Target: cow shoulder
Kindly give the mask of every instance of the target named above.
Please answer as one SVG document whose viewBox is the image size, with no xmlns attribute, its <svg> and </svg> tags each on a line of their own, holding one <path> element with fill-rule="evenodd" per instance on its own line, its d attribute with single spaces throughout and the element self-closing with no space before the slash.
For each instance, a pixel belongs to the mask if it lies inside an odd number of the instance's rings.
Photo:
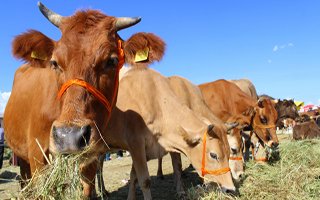
<svg viewBox="0 0 320 200">
<path fill-rule="evenodd" d="M 45 67 L 46 65 L 50 60 L 54 46 L 54 41 L 49 38 L 40 32 L 35 30 L 30 30 L 27 32 L 22 34 L 15 37 L 12 43 L 12 53 L 17 59 L 21 59 L 35 67 Z"/>
<path fill-rule="evenodd" d="M 155 35 L 151 33 L 147 33 L 141 32 L 142 33 L 137 33 L 132 36 L 126 41 L 124 43 L 124 50 L 126 61 L 129 65 L 136 67 L 146 67 L 150 64 L 156 61 L 160 61 L 162 58 L 164 54 L 165 48 L 165 43 L 162 39 Z M 147 57 L 143 60 L 137 61 L 136 58 L 137 53 L 143 52 L 145 53 L 141 53 Z"/>
</svg>

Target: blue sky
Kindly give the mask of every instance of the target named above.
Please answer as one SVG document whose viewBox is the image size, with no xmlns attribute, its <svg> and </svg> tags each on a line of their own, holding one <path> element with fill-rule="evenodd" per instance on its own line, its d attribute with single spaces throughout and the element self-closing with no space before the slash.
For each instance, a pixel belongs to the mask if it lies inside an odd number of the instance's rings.
<svg viewBox="0 0 320 200">
<path fill-rule="evenodd" d="M 118 33 L 125 39 L 136 32 L 152 32 L 164 39 L 167 45 L 167 50 L 165 56 L 161 62 L 150 66 L 166 76 L 178 75 L 186 78 L 196 84 L 212 81 L 219 79 L 229 79 L 248 78 L 254 83 L 259 94 L 267 94 L 276 98 L 293 98 L 309 103 L 320 104 L 320 87 L 319 83 L 320 71 L 320 1 L 274 0 L 223 0 L 171 1 L 167 0 L 157 1 L 144 0 L 126 1 L 91 0 L 64 1 L 58 0 L 53 1 L 43 0 L 42 3 L 59 14 L 66 16 L 71 15 L 78 9 L 98 9 L 109 15 L 116 16 L 142 16 L 142 21 L 137 25 Z M 47 21 L 38 10 L 37 1 L 29 0 L 22 1 L 12 0 L 1 2 L 2 8 L 0 15 L 2 26 L 0 33 L 0 113 L 3 108 L 12 86 L 14 71 L 22 64 L 11 56 L 11 42 L 15 36 L 29 29 L 37 29 L 53 39 L 58 40 L 60 36 L 59 30 Z"/>
</svg>

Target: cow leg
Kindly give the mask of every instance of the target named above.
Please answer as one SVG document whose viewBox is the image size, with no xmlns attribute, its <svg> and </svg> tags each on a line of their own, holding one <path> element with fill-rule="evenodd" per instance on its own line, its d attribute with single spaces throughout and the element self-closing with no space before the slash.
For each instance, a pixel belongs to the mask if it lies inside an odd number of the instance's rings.
<svg viewBox="0 0 320 200">
<path fill-rule="evenodd" d="M 18 161 L 20 168 L 20 173 L 21 177 L 20 184 L 22 190 L 26 185 L 27 185 L 28 181 L 31 177 L 31 175 L 30 164 L 26 161 L 19 157 L 18 156 Z"/>
<path fill-rule="evenodd" d="M 133 164 L 132 165 L 132 166 L 130 174 L 130 182 L 129 189 L 128 198 L 126 199 L 131 200 L 135 200 L 136 198 L 136 188 L 137 178 L 135 170 Z"/>
<path fill-rule="evenodd" d="M 103 177 L 103 167 L 104 161 L 106 154 L 103 154 L 103 155 L 99 157 L 99 166 L 97 170 L 97 175 L 98 189 L 102 196 L 102 199 L 107 198 L 109 194 L 107 190 L 106 191 Z"/>
<path fill-rule="evenodd" d="M 241 135 L 244 143 L 244 151 L 243 156 L 244 154 L 244 160 L 245 162 L 249 161 L 250 153 L 251 142 L 250 133 L 249 134 L 244 132 L 245 131 L 241 131 Z"/>
<path fill-rule="evenodd" d="M 174 175 L 174 183 L 176 187 L 176 190 L 179 196 L 183 196 L 185 193 L 181 176 L 182 172 L 182 168 L 181 155 L 180 153 L 172 152 L 170 152 L 170 154 L 172 162 L 173 169 Z"/>
<path fill-rule="evenodd" d="M 158 160 L 158 165 L 157 178 L 160 179 L 164 179 L 162 168 L 162 157 L 159 157 Z"/>
<path fill-rule="evenodd" d="M 88 164 L 81 166 L 81 182 L 83 186 L 83 192 L 84 196 L 90 199 L 94 199 L 96 196 L 95 183 L 95 179 L 97 168 L 98 162 L 96 161 L 94 161 L 89 164 Z"/>
<path fill-rule="evenodd" d="M 140 147 L 141 148 L 137 148 L 130 152 L 132 157 L 133 165 L 136 176 L 137 176 L 139 185 L 142 191 L 144 196 L 144 200 L 148 200 L 152 199 L 151 195 L 151 191 L 150 189 L 151 185 L 151 181 L 148 170 L 146 157 L 145 146 L 146 145 L 136 145 Z M 129 193 L 131 191 L 130 189 Z"/>
</svg>

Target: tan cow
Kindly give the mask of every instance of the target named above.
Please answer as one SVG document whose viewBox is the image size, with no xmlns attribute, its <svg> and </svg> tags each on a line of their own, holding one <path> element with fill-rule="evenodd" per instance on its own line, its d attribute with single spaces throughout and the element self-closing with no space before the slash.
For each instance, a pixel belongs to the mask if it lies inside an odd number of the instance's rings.
<svg viewBox="0 0 320 200">
<path fill-rule="evenodd" d="M 277 118 L 277 113 L 274 107 L 273 102 L 269 99 L 258 100 L 254 99 L 246 94 L 238 87 L 234 84 L 228 81 L 224 80 L 218 80 L 216 81 L 199 85 L 202 92 L 204 98 L 206 102 L 215 115 L 221 119 L 226 122 L 231 121 L 236 121 L 244 127 L 248 127 L 255 132 L 261 141 L 266 145 L 271 148 L 276 148 L 279 143 L 276 133 L 276 129 L 275 125 Z"/>
<path fill-rule="evenodd" d="M 249 96 L 253 98 L 254 99 L 258 100 L 258 97 L 255 87 L 252 82 L 248 79 L 238 79 L 234 80 L 231 80 L 229 81 L 235 84 L 244 92 Z"/>
<path fill-rule="evenodd" d="M 229 158 L 229 147 L 226 136 L 227 129 L 225 125 L 219 121 L 211 121 L 209 126 L 197 117 L 197 115 L 186 106 L 180 102 L 173 92 L 168 79 L 151 69 L 143 67 L 135 67 L 128 71 L 120 81 L 117 106 L 112 115 L 109 133 L 105 139 L 110 147 L 128 150 L 132 156 L 133 164 L 130 176 L 130 186 L 128 199 L 135 199 L 135 185 L 137 180 L 141 188 L 145 199 L 151 199 L 150 186 L 150 179 L 147 166 L 147 160 L 154 159 L 164 156 L 168 152 L 173 152 L 173 156 L 179 156 L 178 152 L 186 155 L 200 176 L 204 177 L 206 180 L 215 182 L 222 186 L 222 190 L 229 192 L 234 192 L 235 188 L 232 180 L 228 162 Z M 180 166 L 174 166 L 177 170 Z"/>
<path fill-rule="evenodd" d="M 206 104 L 202 96 L 200 89 L 195 85 L 194 85 L 188 80 L 178 76 L 173 76 L 168 78 L 169 82 L 173 91 L 178 98 L 178 100 L 192 110 L 198 117 L 200 119 L 204 122 L 209 124 L 212 121 L 222 121 L 216 117 L 211 111 Z M 229 163 L 233 178 L 238 181 L 241 177 L 244 171 L 242 155 L 242 142 L 238 142 L 241 138 L 240 134 L 234 134 L 234 130 L 228 132 L 227 137 L 230 147 L 230 156 Z M 162 177 L 162 160 L 160 157 L 158 164 L 158 171 L 157 173 L 158 177 Z"/>
<path fill-rule="evenodd" d="M 19 158 L 21 175 L 23 179 L 29 179 L 34 172 L 46 164 L 45 156 L 41 152 L 38 142 L 46 154 L 50 152 L 64 154 L 82 152 L 88 145 L 90 150 L 83 158 L 87 162 L 82 163 L 81 170 L 85 197 L 95 197 L 94 180 L 97 165 L 97 157 L 106 151 L 107 147 L 101 139 L 101 134 L 112 134 L 107 131 L 107 127 L 112 125 L 108 122 L 116 99 L 118 86 L 118 74 L 123 62 L 132 63 L 137 52 L 149 48 L 149 58 L 143 62 L 147 64 L 161 59 L 164 51 L 164 42 L 154 34 L 137 33 L 126 41 L 122 41 L 117 32 L 122 29 L 132 26 L 139 22 L 141 18 L 119 18 L 108 16 L 98 11 L 93 10 L 79 11 L 69 17 L 63 17 L 51 11 L 39 3 L 40 10 L 50 22 L 61 30 L 62 35 L 59 41 L 54 41 L 38 31 L 32 30 L 16 37 L 13 42 L 13 52 L 14 56 L 27 62 L 16 71 L 11 95 L 5 110 L 4 117 L 5 138 L 9 146 Z M 112 123 L 122 126 L 120 119 L 114 118 Z"/>
</svg>

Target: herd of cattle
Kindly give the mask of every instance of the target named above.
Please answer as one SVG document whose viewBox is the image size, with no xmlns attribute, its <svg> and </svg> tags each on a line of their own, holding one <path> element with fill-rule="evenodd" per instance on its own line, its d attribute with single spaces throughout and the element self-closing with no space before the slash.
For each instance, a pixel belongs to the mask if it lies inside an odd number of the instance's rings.
<svg viewBox="0 0 320 200">
<path fill-rule="evenodd" d="M 41 150 L 48 154 L 69 154 L 81 152 L 85 149 L 89 149 L 83 156 L 81 167 L 83 194 L 91 199 L 95 197 L 95 177 L 99 164 L 99 157 L 111 149 L 123 149 L 129 151 L 133 161 L 128 195 L 128 199 L 135 199 L 135 186 L 137 181 L 146 199 L 152 199 L 150 189 L 150 178 L 146 161 L 159 158 L 158 176 L 162 174 L 161 159 L 168 151 L 171 155 L 176 189 L 179 194 L 184 192 L 181 180 L 181 153 L 187 156 L 197 173 L 207 181 L 218 183 L 223 191 L 234 193 L 236 189 L 233 181 L 239 180 L 244 172 L 244 162 L 249 159 L 251 148 L 253 160 L 266 161 L 269 157 L 268 152 L 277 152 L 279 143 L 276 133 L 276 127 L 294 126 L 296 138 L 307 138 L 309 132 L 314 135 L 320 132 L 314 121 L 305 116 L 300 117 L 292 100 L 275 100 L 268 97 L 258 97 L 253 84 L 248 80 L 222 80 L 196 85 L 185 79 L 177 76 L 166 77 L 147 67 L 150 63 L 161 60 L 165 51 L 165 43 L 157 36 L 151 33 L 136 33 L 125 41 L 118 36 L 118 31 L 137 24 L 141 18 L 115 18 L 94 10 L 80 11 L 69 17 L 59 15 L 39 3 L 40 10 L 49 21 L 61 30 L 62 35 L 60 41 L 54 41 L 38 31 L 32 30 L 15 37 L 12 51 L 14 56 L 27 62 L 16 71 L 11 95 L 4 114 L 5 137 L 9 146 L 18 157 L 23 186 L 32 176 L 36 170 L 48 164 Z M 263 158 L 256 156 L 258 146 L 266 152 Z M 131 68 L 121 68 L 126 62 Z"/>
</svg>

